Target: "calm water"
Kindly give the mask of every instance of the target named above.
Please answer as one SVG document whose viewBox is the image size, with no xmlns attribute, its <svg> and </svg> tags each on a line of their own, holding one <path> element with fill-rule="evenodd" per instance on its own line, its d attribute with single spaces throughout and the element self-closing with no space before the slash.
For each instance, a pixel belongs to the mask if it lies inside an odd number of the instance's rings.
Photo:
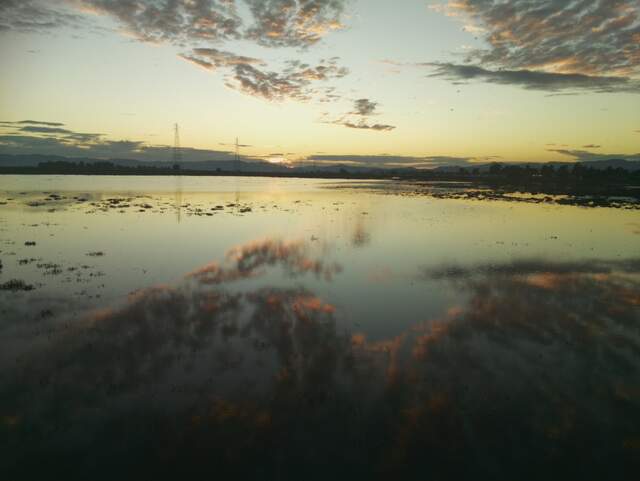
<svg viewBox="0 0 640 481">
<path fill-rule="evenodd" d="M 283 179 L 1 176 L 0 181 L 0 467 L 11 474 L 10 479 L 74 478 L 81 479 L 212 477 L 247 479 L 636 479 L 640 463 L 640 216 L 637 211 L 478 200 L 448 200 L 414 195 L 402 184 Z"/>
</svg>

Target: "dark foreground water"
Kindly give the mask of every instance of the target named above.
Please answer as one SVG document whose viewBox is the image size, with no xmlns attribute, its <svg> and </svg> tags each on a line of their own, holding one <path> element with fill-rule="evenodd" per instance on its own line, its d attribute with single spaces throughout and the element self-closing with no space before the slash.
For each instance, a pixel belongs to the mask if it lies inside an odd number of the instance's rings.
<svg viewBox="0 0 640 481">
<path fill-rule="evenodd" d="M 640 472 L 640 220 L 638 211 L 482 200 L 452 200 L 410 195 L 396 184 L 358 185 L 301 180 L 210 178 L 42 177 L 5 176 L 0 178 L 0 467 L 2 479 L 238 479 L 242 480 L 415 479 L 453 480 L 480 479 L 636 480 Z"/>
</svg>

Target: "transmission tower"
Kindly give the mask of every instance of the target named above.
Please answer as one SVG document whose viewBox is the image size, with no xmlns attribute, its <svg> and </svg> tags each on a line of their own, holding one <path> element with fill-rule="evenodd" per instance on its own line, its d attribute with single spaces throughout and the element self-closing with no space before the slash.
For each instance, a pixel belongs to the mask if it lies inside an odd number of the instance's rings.
<svg viewBox="0 0 640 481">
<path fill-rule="evenodd" d="M 173 159 L 173 170 L 179 170 L 181 166 L 182 156 L 180 144 L 179 125 L 176 123 L 174 126 L 174 136 Z"/>
</svg>

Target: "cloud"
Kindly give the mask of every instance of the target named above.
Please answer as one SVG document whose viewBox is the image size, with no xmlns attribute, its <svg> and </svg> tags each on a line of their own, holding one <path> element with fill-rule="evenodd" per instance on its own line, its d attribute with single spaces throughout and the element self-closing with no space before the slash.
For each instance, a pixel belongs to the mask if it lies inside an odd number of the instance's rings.
<svg viewBox="0 0 640 481">
<path fill-rule="evenodd" d="M 271 71 L 256 67 L 257 62 L 245 63 L 237 61 L 237 57 L 231 60 L 227 59 L 225 65 L 232 69 L 225 77 L 225 83 L 228 87 L 252 96 L 259 97 L 271 101 L 281 101 L 288 100 L 307 101 L 322 93 L 321 89 L 312 85 L 316 82 L 341 78 L 348 74 L 348 69 L 337 66 L 337 58 L 325 59 L 321 60 L 315 67 L 296 61 L 287 61 L 282 72 Z"/>
<path fill-rule="evenodd" d="M 307 47 L 316 43 L 328 32 L 343 28 L 341 21 L 344 9 L 345 0 L 243 0 L 239 1 L 229 0 L 130 0 L 126 1 L 108 0 L 78 0 L 79 4 L 86 10 L 111 16 L 117 20 L 128 34 L 140 40 L 150 42 L 169 42 L 180 45 L 185 45 L 203 41 L 217 41 L 233 39 L 247 39 L 266 47 Z M 238 10 L 246 11 L 249 17 L 240 15 Z"/>
<path fill-rule="evenodd" d="M 395 164 L 411 164 L 420 161 L 421 158 L 409 156 L 398 156 L 385 154 L 375 155 L 337 155 L 316 154 L 306 157 L 305 161 L 311 162 L 333 164 L 337 163 L 342 164 L 362 165 L 375 166 Z"/>
<path fill-rule="evenodd" d="M 366 98 L 362 98 L 354 101 L 353 110 L 336 119 L 325 119 L 321 122 L 330 124 L 339 125 L 352 129 L 358 129 L 378 131 L 390 131 L 395 129 L 396 127 L 392 125 L 376 123 L 368 123 L 367 118 L 374 115 L 377 115 L 376 111 L 378 103 Z"/>
<path fill-rule="evenodd" d="M 0 126 L 5 131 L 0 136 L 0 154 L 9 154 L 13 155 L 28 154 L 105 159 L 117 158 L 144 161 L 166 161 L 172 158 L 173 147 L 166 145 L 150 145 L 143 141 L 131 140 L 107 140 L 104 134 L 76 132 L 68 128 L 48 127 L 24 130 L 24 126 L 17 122 L 9 122 L 7 126 Z M 365 167 L 381 167 L 396 168 L 401 167 L 432 168 L 444 165 L 471 166 L 476 162 L 490 160 L 486 158 L 479 158 L 448 156 L 402 156 L 386 154 L 368 155 L 328 155 L 318 153 L 299 160 L 297 165 L 314 164 L 341 164 Z M 181 148 L 183 162 L 194 162 L 216 160 L 235 160 L 234 143 L 220 143 L 230 150 L 220 150 L 198 149 L 186 147 Z M 260 161 L 260 156 L 241 156 L 244 161 Z M 275 157 L 293 155 L 289 153 L 273 153 L 262 157 Z M 240 144 L 239 147 L 252 147 L 248 144 Z M 48 122 L 53 125 L 64 125 L 63 123 Z"/>
<path fill-rule="evenodd" d="M 477 65 L 473 65 L 434 62 L 420 64 L 434 70 L 429 77 L 442 78 L 457 84 L 473 80 L 502 85 L 513 85 L 522 87 L 526 89 L 553 92 L 569 90 L 584 92 L 588 91 L 600 93 L 612 93 L 617 92 L 640 93 L 640 80 L 631 79 L 626 77 L 598 76 L 575 73 L 560 73 L 526 70 L 491 70 Z"/>
<path fill-rule="evenodd" d="M 223 67 L 231 67 L 243 64 L 257 64 L 264 65 L 264 62 L 255 58 L 237 55 L 230 52 L 220 50 L 213 48 L 194 48 L 191 54 L 181 54 L 180 56 L 185 59 L 208 69 L 213 69 Z"/>
<path fill-rule="evenodd" d="M 425 268 L 419 276 L 424 279 L 445 280 L 467 280 L 475 276 L 489 276 L 494 277 L 505 276 L 526 276 L 538 274 L 554 274 L 558 275 L 575 274 L 610 274 L 616 272 L 628 273 L 632 274 L 640 272 L 640 258 L 622 260 L 589 260 L 567 261 L 552 261 L 535 258 L 529 259 L 519 259 L 500 264 L 481 264 L 466 266 L 451 264 L 435 267 Z"/>
<path fill-rule="evenodd" d="M 150 145 L 143 141 L 131 140 L 107 140 L 104 134 L 94 133 L 83 133 L 57 127 L 30 129 L 25 133 L 19 122 L 9 122 L 4 126 L 0 126 L 0 154 L 19 155 L 42 155 L 100 159 L 127 159 L 141 161 L 167 161 L 172 159 L 173 147 L 168 145 Z M 403 156 L 386 154 L 366 155 L 331 155 L 319 153 L 297 160 L 297 165 L 323 164 L 330 165 L 341 164 L 362 167 L 373 167 L 394 168 L 409 167 L 426 169 L 441 166 L 452 166 L 469 167 L 478 162 L 489 162 L 497 157 L 418 156 Z M 183 162 L 222 161 L 235 160 L 234 143 L 219 143 L 223 146 L 229 147 L 229 150 L 215 150 L 181 147 Z M 266 155 L 240 156 L 243 160 L 251 162 L 261 162 L 264 158 L 285 157 L 295 154 L 279 152 Z M 248 144 L 239 144 L 239 147 L 253 147 Z M 57 122 L 49 122 L 55 125 L 65 125 Z"/>
<path fill-rule="evenodd" d="M 0 135 L 0 153 L 14 155 L 29 154 L 105 159 L 122 158 L 144 161 L 162 161 L 171 159 L 173 148 L 169 146 L 149 145 L 142 141 L 128 140 L 109 140 L 104 138 L 104 134 L 76 132 L 65 128 L 40 126 L 43 124 L 65 126 L 61 122 L 20 121 L 18 122 L 0 122 L 0 129 L 5 132 Z M 232 160 L 236 157 L 233 152 L 191 148 L 185 147 L 181 149 L 183 161 Z M 241 156 L 246 160 L 256 160 L 249 157 Z"/>
<path fill-rule="evenodd" d="M 0 130 L 8 131 L 8 135 L 4 135 L 0 136 L 0 145 L 8 146 L 14 146 L 18 145 L 27 147 L 31 146 L 40 147 L 43 145 L 43 140 L 47 140 L 51 147 L 62 146 L 81 146 L 81 144 L 93 144 L 100 143 L 100 138 L 104 135 L 97 133 L 87 133 L 75 132 L 65 128 L 63 123 L 57 122 L 43 122 L 39 121 L 25 120 L 26 121 L 8 122 L 0 122 Z M 23 133 L 32 134 L 41 134 L 47 136 L 43 138 L 38 135 L 23 135 Z"/>
<path fill-rule="evenodd" d="M 598 149 L 602 147 L 600 145 L 590 144 L 586 144 L 588 145 L 583 145 L 582 148 L 591 149 Z"/>
<path fill-rule="evenodd" d="M 19 155 L 36 155 L 59 156 L 74 158 L 109 159 L 128 159 L 142 161 L 168 161 L 172 159 L 173 147 L 166 145 L 149 145 L 141 141 L 111 140 L 102 139 L 99 134 L 74 134 L 67 136 L 50 136 L 42 137 L 34 135 L 0 135 L 0 154 Z M 197 162 L 214 160 L 219 161 L 231 161 L 235 159 L 235 154 L 231 151 L 189 148 L 184 146 L 181 150 L 183 162 Z M 254 161 L 259 160 L 249 156 L 241 155 L 242 160 Z M 85 135 L 98 135 L 98 137 L 90 138 L 85 138 Z"/>
<path fill-rule="evenodd" d="M 383 124 L 367 124 L 366 122 L 362 121 L 355 123 L 347 121 L 337 121 L 336 124 L 342 125 L 348 128 L 355 129 L 359 129 L 379 131 L 393 131 L 396 127 L 391 125 Z"/>
<path fill-rule="evenodd" d="M 228 87 L 250 95 L 263 98 L 272 101 L 280 101 L 291 99 L 303 101 L 308 100 L 322 91 L 311 85 L 315 82 L 341 78 L 347 75 L 349 71 L 344 67 L 339 67 L 337 63 L 338 57 L 320 60 L 314 67 L 296 60 L 285 61 L 285 67 L 282 72 L 269 71 L 263 68 L 266 64 L 261 60 L 211 48 L 196 48 L 189 54 L 182 54 L 181 57 L 200 66 L 209 70 L 225 68 L 229 71 L 225 77 L 225 82 Z"/>
<path fill-rule="evenodd" d="M 68 151 L 78 152 L 77 148 L 68 144 L 64 141 L 60 139 L 52 137 L 41 137 L 29 135 L 0 135 L 0 152 L 10 154 L 40 153 L 54 155 L 65 155 Z"/>
<path fill-rule="evenodd" d="M 0 4 L 0 30 L 45 31 L 65 26 L 82 24 L 86 19 L 86 14 L 105 15 L 115 20 L 121 27 L 124 33 L 140 41 L 156 43 L 167 42 L 182 46 L 203 42 L 211 42 L 238 39 L 250 40 L 264 47 L 289 47 L 306 48 L 319 42 L 327 33 L 344 28 L 342 21 L 346 0 L 54 0 L 3 0 Z M 70 11 L 69 6 L 76 7 L 76 12 Z"/>
<path fill-rule="evenodd" d="M 377 107 L 378 103 L 365 98 L 357 99 L 354 103 L 355 110 L 351 114 L 363 116 L 373 115 Z"/>
<path fill-rule="evenodd" d="M 23 120 L 21 121 L 0 121 L 0 125 L 6 126 L 23 125 L 39 125 L 44 126 L 61 127 L 65 125 L 64 123 L 56 122 L 35 121 L 33 120 Z"/>
<path fill-rule="evenodd" d="M 640 65 L 640 6 L 636 0 L 578 0 L 570 2 L 563 0 L 546 0 L 542 2 L 529 0 L 514 0 L 507 2 L 500 0 L 449 0 L 447 11 L 487 31 L 484 38 L 489 44 L 489 49 L 476 49 L 470 53 L 469 58 L 482 63 L 510 69 L 530 69 L 561 73 L 581 73 L 587 75 L 603 75 L 630 76 L 638 73 Z"/>
<path fill-rule="evenodd" d="M 142 289 L 103 308 L 65 318 L 65 328 L 43 321 L 35 335 L 33 326 L 3 340 L 3 347 L 27 339 L 32 342 L 42 331 L 48 339 L 46 349 L 26 352 L 20 358 L 24 368 L 0 379 L 0 394 L 9 411 L 0 418 L 1 427 L 16 436 L 38 433 L 38 443 L 15 443 L 4 451 L 13 459 L 8 472 L 30 473 L 34 452 L 59 446 L 69 424 L 74 433 L 78 425 L 84 435 L 94 437 L 108 427 L 116 425 L 117 436 L 107 436 L 98 448 L 96 464 L 103 474 L 114 467 L 112 452 L 123 446 L 121 432 L 128 440 L 149 439 L 154 451 L 162 446 L 173 446 L 170 464 L 163 462 L 161 468 L 188 465 L 199 470 L 220 469 L 246 479 L 252 477 L 259 460 L 276 456 L 285 439 L 287 452 L 298 458 L 309 452 L 309 443 L 300 444 L 298 434 L 312 430 L 315 449 L 320 453 L 317 466 L 336 465 L 347 448 L 352 451 L 353 412 L 364 412 L 363 400 L 380 376 L 371 366 L 374 356 L 384 361 L 388 355 L 380 350 L 360 360 L 353 355 L 349 334 L 335 320 L 336 307 L 303 285 L 284 287 L 274 285 L 272 275 L 266 275 L 260 284 L 202 285 L 191 279 L 170 286 L 162 285 Z M 137 470 L 147 464 L 134 447 L 126 453 Z M 328 459 L 322 447 L 341 439 L 340 452 Z M 77 453 L 82 441 L 71 440 L 62 447 L 62 454 Z M 371 418 L 358 417 L 357 431 L 363 433 Z M 305 422 L 301 428 L 287 421 L 293 412 Z M 61 406 L 53 419 L 47 406 Z M 368 448 L 361 447 L 358 459 L 365 459 Z M 293 479 L 297 474 L 290 468 L 283 477 Z M 51 434 L 51 426 L 64 426 L 59 433 Z M 154 405 L 142 414 L 138 407 Z M 6 428 L 9 415 L 14 426 Z M 81 353 L 83 362 L 73 362 Z M 280 262 L 270 268 L 276 272 Z"/>
<path fill-rule="evenodd" d="M 245 32 L 244 37 L 255 41 L 262 46 L 273 47 L 307 47 L 316 43 L 328 32 L 343 28 L 341 18 L 344 10 L 345 0 L 245 0 L 254 19 L 254 23 Z"/>
<path fill-rule="evenodd" d="M 454 81 L 476 79 L 492 83 L 517 85 L 529 89 L 556 92 L 561 90 L 640 93 L 640 5 L 634 0 L 578 0 L 571 2 L 560 0 L 547 0 L 540 2 L 529 0 L 515 0 L 507 2 L 500 0 L 452 0 L 433 9 L 464 21 L 475 35 L 483 33 L 489 48 L 472 49 L 465 59 L 472 64 L 430 64 L 437 68 L 435 76 L 447 78 Z"/>
<path fill-rule="evenodd" d="M 312 273 L 329 281 L 343 269 L 337 264 L 328 264 L 319 259 L 309 258 L 308 245 L 303 241 L 284 241 L 277 239 L 263 239 L 232 248 L 227 253 L 227 260 L 232 264 L 228 267 L 222 267 L 216 262 L 201 267 L 186 276 L 189 279 L 193 279 L 202 285 L 213 285 L 257 277 L 264 274 L 264 269 L 268 267 L 280 266 L 289 277 L 297 277 L 308 273 Z"/>
<path fill-rule="evenodd" d="M 84 22 L 87 14 L 104 15 L 114 19 L 121 27 L 124 33 L 140 41 L 156 43 L 166 42 L 182 46 L 199 43 L 241 39 L 249 40 L 265 47 L 294 47 L 305 48 L 315 44 L 329 32 L 343 28 L 342 19 L 346 0 L 66 0 L 56 0 L 48 2 L 44 0 L 3 0 L 0 4 L 0 30 L 44 31 Z M 71 10 L 67 6 L 76 7 L 76 13 Z"/>
<path fill-rule="evenodd" d="M 563 155 L 572 157 L 576 160 L 581 161 L 593 161 L 615 159 L 619 159 L 633 161 L 640 161 L 640 153 L 632 154 L 600 153 L 596 153 L 583 150 L 561 149 L 548 149 L 549 152 L 554 152 Z"/>
<path fill-rule="evenodd" d="M 241 20 L 236 13 L 236 5 L 234 1 L 218 0 L 165 0 L 161 1 L 145 0 L 79 0 L 80 5 L 87 11 L 111 16 L 121 24 L 126 33 L 141 41 L 157 43 L 166 42 L 182 45 L 198 41 L 213 41 L 236 38 L 240 35 Z"/>
<path fill-rule="evenodd" d="M 12 30 L 24 32 L 37 32 L 42 33 L 64 27 L 76 27 L 84 24 L 84 18 L 66 8 L 63 2 L 56 0 L 52 1 L 36 0 L 2 0 L 0 3 L 0 32 Z"/>
<path fill-rule="evenodd" d="M 57 127 L 33 126 L 26 126 L 18 129 L 23 132 L 42 133 L 52 133 L 67 134 L 71 134 L 72 132 L 66 129 Z"/>
<path fill-rule="evenodd" d="M 255 477 L 255 467 L 284 451 L 293 459 L 303 459 L 324 476 L 341 464 L 370 478 L 424 468 L 426 454 L 430 469 L 444 479 L 491 478 L 493 473 L 519 473 L 524 460 L 536 464 L 536 472 L 555 472 L 558 452 L 580 455 L 606 447 L 606 457 L 587 457 L 563 471 L 569 479 L 579 479 L 586 471 L 610 479 L 614 459 L 614 474 L 634 472 L 636 452 L 628 447 L 630 419 L 637 420 L 640 344 L 637 331 L 638 279 L 587 265 L 563 266 L 541 260 L 522 272 L 494 262 L 462 278 L 428 278 L 425 288 L 449 291 L 459 304 L 441 306 L 441 315 L 381 334 L 362 321 L 364 333 L 348 329 L 362 305 L 335 304 L 301 285 L 277 288 L 271 275 L 263 276 L 264 286 L 253 283 L 202 285 L 190 279 L 173 286 L 156 286 L 138 291 L 125 300 L 69 319 L 20 323 L 3 337 L 4 345 L 28 344 L 17 358 L 20 366 L 1 377 L 0 392 L 7 409 L 2 426 L 18 438 L 37 436 L 38 443 L 13 443 L 6 449 L 13 460 L 9 470 L 33 477 L 40 466 L 33 462 L 41 451 L 57 449 L 61 456 L 95 455 L 83 473 L 117 473 L 121 466 L 112 456 L 127 450 L 126 462 L 135 470 L 149 469 L 147 451 L 172 453 L 159 461 L 159 469 L 168 472 L 188 465 L 190 470 L 231 472 L 243 479 Z M 476 454 L 479 437 L 489 446 L 510 449 L 498 469 Z M 299 466 L 283 462 L 282 479 L 299 478 Z M 39 334 L 47 340 L 40 349 L 30 349 Z M 100 439 L 87 447 L 84 438 Z"/>
<path fill-rule="evenodd" d="M 466 157 L 444 156 L 401 156 L 385 154 L 375 155 L 335 155 L 315 154 L 305 158 L 303 163 L 339 164 L 363 167 L 374 167 L 397 168 L 405 167 L 424 168 L 434 168 L 440 166 L 472 166 L 475 158 Z"/>
<path fill-rule="evenodd" d="M 312 82 L 333 80 L 348 75 L 348 69 L 337 66 L 337 58 L 327 59 L 312 67 L 297 60 L 290 60 L 279 70 L 268 68 L 266 62 L 255 58 L 239 55 L 210 46 L 212 42 L 222 42 L 230 40 L 247 40 L 265 47 L 308 47 L 316 43 L 327 33 L 342 27 L 341 20 L 346 0 L 88 0 L 68 0 L 68 4 L 85 14 L 104 15 L 116 20 L 125 34 L 143 42 L 167 43 L 187 49 L 180 57 L 207 70 L 222 68 L 232 71 L 224 77 L 226 85 L 247 94 L 269 100 L 281 101 L 287 99 L 306 101 L 315 96 L 322 102 L 333 101 L 340 97 L 332 91 L 321 92 L 311 87 Z M 56 2 L 51 7 L 40 1 L 28 1 L 8 0 L 0 5 L 11 26 L 18 26 L 21 18 L 63 15 L 62 5 Z M 371 128 L 380 129 L 386 126 L 378 125 Z"/>
</svg>

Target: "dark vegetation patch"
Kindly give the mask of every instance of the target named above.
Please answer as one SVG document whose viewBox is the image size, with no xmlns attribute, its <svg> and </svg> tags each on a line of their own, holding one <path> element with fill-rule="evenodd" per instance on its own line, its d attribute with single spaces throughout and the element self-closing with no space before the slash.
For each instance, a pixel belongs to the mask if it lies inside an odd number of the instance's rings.
<svg viewBox="0 0 640 481">
<path fill-rule="evenodd" d="M 12 279 L 0 285 L 0 290 L 16 292 L 17 291 L 30 291 L 34 289 L 34 286 L 26 283 L 22 280 Z"/>
</svg>

